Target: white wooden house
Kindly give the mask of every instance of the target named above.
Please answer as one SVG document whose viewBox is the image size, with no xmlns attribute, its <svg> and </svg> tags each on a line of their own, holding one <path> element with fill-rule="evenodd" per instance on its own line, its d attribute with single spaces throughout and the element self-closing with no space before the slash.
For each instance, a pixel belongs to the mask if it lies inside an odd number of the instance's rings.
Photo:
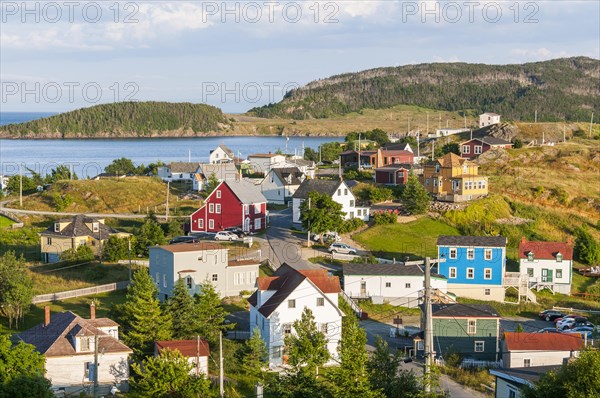
<svg viewBox="0 0 600 398">
<path fill-rule="evenodd" d="M 261 182 L 260 185 L 262 193 L 269 203 L 280 204 L 285 204 L 291 201 L 293 195 L 299 187 L 306 177 L 296 166 L 291 168 L 272 168 Z"/>
<path fill-rule="evenodd" d="M 332 197 L 334 201 L 342 205 L 342 210 L 345 214 L 344 219 L 358 218 L 368 222 L 369 218 L 369 207 L 364 207 L 356 206 L 356 198 L 348 186 L 344 181 L 336 180 L 332 180 L 306 179 L 300 186 L 294 194 L 292 198 L 293 212 L 293 217 L 292 221 L 295 223 L 301 223 L 300 216 L 300 206 L 304 201 L 308 199 L 310 192 L 315 191 L 320 193 L 324 193 Z"/>
<path fill-rule="evenodd" d="M 335 364 L 339 357 L 337 347 L 341 337 L 342 321 L 343 313 L 338 306 L 338 296 L 341 290 L 338 277 L 329 276 L 325 270 L 296 270 L 284 263 L 272 276 L 258 278 L 257 283 L 258 290 L 248 299 L 250 306 L 250 331 L 253 332 L 256 326 L 260 330 L 261 336 L 266 343 L 269 354 L 269 367 L 274 368 L 285 364 L 287 359 L 284 353 L 284 341 L 286 334 L 295 333 L 293 326 L 294 321 L 299 320 L 305 307 L 311 309 L 318 328 L 327 338 L 327 347 L 332 357 L 327 364 Z"/>
<path fill-rule="evenodd" d="M 197 191 L 200 190 L 201 173 L 200 164 L 197 162 L 172 162 L 169 164 L 164 166 L 158 167 L 157 172 L 158 177 L 167 182 L 181 181 L 182 182 L 188 182 L 192 184 L 192 188 Z"/>
<path fill-rule="evenodd" d="M 547 288 L 556 293 L 570 294 L 571 290 L 573 258 L 573 244 L 571 240 L 567 242 L 554 242 L 528 241 L 523 236 L 519 246 L 519 256 L 520 274 L 527 277 L 529 283 L 529 287 L 539 290 Z"/>
<path fill-rule="evenodd" d="M 226 163 L 233 163 L 235 158 L 233 151 L 223 144 L 221 144 L 215 149 L 210 151 L 209 160 L 209 164 Z"/>
<path fill-rule="evenodd" d="M 249 155 L 248 159 L 250 167 L 255 173 L 261 173 L 265 176 L 269 170 L 275 167 L 289 167 L 286 163 L 286 156 L 282 154 L 267 153 L 269 154 L 257 154 Z"/>
<path fill-rule="evenodd" d="M 479 116 L 479 126 L 480 128 L 500 123 L 501 116 L 500 115 L 495 113 L 487 112 L 488 113 L 484 113 Z"/>
<path fill-rule="evenodd" d="M 545 374 L 552 371 L 555 372 L 560 369 L 560 366 L 540 366 L 538 367 L 530 367 L 490 369 L 489 371 L 492 376 L 495 376 L 495 385 L 494 398 L 522 398 L 522 389 L 524 386 L 533 387 L 538 380 Z"/>
<path fill-rule="evenodd" d="M 188 358 L 188 362 L 193 366 L 189 374 L 197 375 L 201 373 L 206 376 L 208 376 L 208 360 L 210 353 L 209 343 L 205 340 L 199 339 L 194 339 L 192 340 L 181 340 L 159 341 L 155 342 L 155 356 L 157 356 L 164 350 L 179 351 L 184 357 Z"/>
<path fill-rule="evenodd" d="M 504 332 L 504 338 L 501 344 L 502 359 L 504 368 L 545 366 L 554 365 L 562 365 L 566 359 L 579 356 L 579 351 L 584 348 L 584 342 L 579 333 L 537 333 L 515 332 Z"/>
</svg>

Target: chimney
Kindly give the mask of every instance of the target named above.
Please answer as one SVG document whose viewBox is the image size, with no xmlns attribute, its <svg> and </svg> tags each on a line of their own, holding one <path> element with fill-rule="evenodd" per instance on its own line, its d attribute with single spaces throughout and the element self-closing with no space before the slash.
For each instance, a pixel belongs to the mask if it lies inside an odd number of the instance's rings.
<svg viewBox="0 0 600 398">
<path fill-rule="evenodd" d="M 521 241 L 521 243 L 525 243 L 527 241 L 525 236 L 522 236 Z"/>
<path fill-rule="evenodd" d="M 90 304 L 90 319 L 93 320 L 96 318 L 96 307 L 94 302 L 92 301 Z"/>
<path fill-rule="evenodd" d="M 569 237 L 567 241 L 567 243 L 569 246 L 573 245 L 573 241 L 572 237 Z"/>
<path fill-rule="evenodd" d="M 48 326 L 50 322 L 51 317 L 50 314 L 50 308 L 48 305 L 44 307 L 45 318 L 44 322 L 44 326 Z"/>
</svg>

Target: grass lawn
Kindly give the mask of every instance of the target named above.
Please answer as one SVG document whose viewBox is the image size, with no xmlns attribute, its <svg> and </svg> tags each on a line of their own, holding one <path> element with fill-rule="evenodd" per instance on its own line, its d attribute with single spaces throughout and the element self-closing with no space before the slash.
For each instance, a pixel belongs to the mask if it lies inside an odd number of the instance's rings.
<svg viewBox="0 0 600 398">
<path fill-rule="evenodd" d="M 441 221 L 435 220 L 429 217 L 423 217 L 409 223 L 381 225 L 372 227 L 360 233 L 353 236 L 353 239 L 372 252 L 376 256 L 390 259 L 395 258 L 401 262 L 407 255 L 412 259 L 416 259 L 428 256 L 435 258 L 437 254 L 436 242 L 439 235 L 459 235 L 458 230 L 448 225 Z"/>
<path fill-rule="evenodd" d="M 11 333 L 28 329 L 44 321 L 44 306 L 49 305 L 52 313 L 67 311 L 71 311 L 84 318 L 89 318 L 89 304 L 92 299 L 97 299 L 99 303 L 96 308 L 96 317 L 106 317 L 111 309 L 117 304 L 125 303 L 126 290 L 119 290 L 117 291 L 81 297 L 48 303 L 42 303 L 32 306 L 29 312 L 24 317 L 23 323 L 20 323 L 18 329 L 8 329 L 8 324 L 6 318 L 0 318 L 0 333 Z"/>
<path fill-rule="evenodd" d="M 410 316 L 412 317 L 421 315 L 419 308 L 410 308 L 399 306 L 394 306 L 388 303 L 380 304 L 374 304 L 368 300 L 361 300 L 358 304 L 361 309 L 367 313 L 370 319 L 383 322 L 390 322 L 397 316 Z"/>
<path fill-rule="evenodd" d="M 0 216 L 0 228 L 10 227 L 14 222 L 8 218 L 3 216 Z"/>
</svg>

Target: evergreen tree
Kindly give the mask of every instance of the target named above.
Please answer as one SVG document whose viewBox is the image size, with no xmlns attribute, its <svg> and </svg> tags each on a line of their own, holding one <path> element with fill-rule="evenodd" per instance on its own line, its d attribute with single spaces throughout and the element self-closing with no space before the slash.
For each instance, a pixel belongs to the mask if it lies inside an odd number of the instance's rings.
<svg viewBox="0 0 600 398">
<path fill-rule="evenodd" d="M 382 391 L 386 398 L 411 398 L 419 395 L 420 390 L 417 378 L 412 371 L 399 370 L 400 358 L 397 354 L 391 355 L 388 346 L 387 342 L 378 336 L 375 346 L 375 351 L 368 360 L 367 367 L 370 381 L 373 389 Z"/>
<path fill-rule="evenodd" d="M 105 173 L 112 175 L 121 175 L 136 174 L 137 167 L 133 163 L 131 159 L 126 158 L 122 157 L 123 158 L 113 160 L 111 164 L 108 165 L 105 169 Z"/>
<path fill-rule="evenodd" d="M 33 297 L 33 280 L 26 271 L 25 259 L 21 256 L 18 259 L 13 251 L 9 251 L 0 256 L 0 314 L 8 319 L 10 329 L 14 323 L 18 328 L 18 321 L 22 319 L 29 308 Z"/>
<path fill-rule="evenodd" d="M 574 250 L 577 257 L 581 262 L 591 265 L 595 265 L 600 264 L 600 244 L 596 240 L 586 228 L 581 227 L 577 229 L 576 234 L 577 238 L 576 239 Z"/>
<path fill-rule="evenodd" d="M 130 382 L 134 393 L 138 393 L 142 397 L 165 398 L 199 398 L 212 397 L 213 395 L 210 390 L 210 382 L 204 374 L 197 376 L 190 372 L 194 365 L 189 362 L 179 351 L 163 350 L 157 357 L 152 356 L 145 359 L 142 364 L 134 363 L 131 366 L 134 376 Z"/>
<path fill-rule="evenodd" d="M 309 198 L 303 201 L 300 207 L 300 218 L 303 228 L 312 232 L 320 235 L 321 244 L 323 244 L 323 233 L 330 231 L 337 231 L 342 227 L 344 220 L 343 216 L 342 205 L 336 202 L 327 194 L 314 191 L 309 193 Z"/>
<path fill-rule="evenodd" d="M 311 310 L 307 307 L 305 307 L 299 320 L 294 321 L 293 326 L 296 334 L 286 334 L 285 341 L 286 352 L 289 357 L 288 363 L 296 368 L 296 372 L 301 370 L 311 374 L 316 374 L 318 371 L 318 367 L 323 365 L 329 360 L 330 356 L 327 346 L 327 339 L 325 335 L 317 329 L 317 325 L 314 320 L 314 316 Z"/>
<path fill-rule="evenodd" d="M 120 238 L 115 235 L 111 235 L 103 247 L 103 259 L 109 262 L 115 262 L 119 260 L 124 259 L 128 257 L 128 251 L 129 245 L 128 238 Z"/>
<path fill-rule="evenodd" d="M 163 230 L 157 222 L 152 220 L 151 218 L 147 218 L 144 223 L 140 229 L 136 234 L 136 240 L 137 252 L 142 255 L 147 257 L 149 255 L 148 246 L 162 245 L 166 243 L 166 241 Z"/>
<path fill-rule="evenodd" d="M 175 284 L 171 296 L 167 301 L 165 310 L 169 313 L 173 320 L 173 337 L 179 339 L 190 339 L 197 336 L 197 326 L 199 320 L 196 313 L 197 309 L 193 298 L 189 293 L 184 279 L 180 277 Z"/>
<path fill-rule="evenodd" d="M 216 173 L 212 173 L 209 177 L 204 187 L 205 195 L 207 196 L 211 194 L 216 188 L 220 183 L 215 174 Z"/>
<path fill-rule="evenodd" d="M 167 224 L 167 232 L 166 230 L 167 236 L 168 236 L 172 238 L 176 236 L 180 236 L 184 233 L 181 221 L 175 218 L 171 218 Z"/>
<path fill-rule="evenodd" d="M 268 352 L 266 344 L 262 338 L 259 328 L 255 327 L 249 340 L 247 340 L 241 352 L 241 358 L 242 367 L 249 379 L 251 385 L 255 385 L 258 381 L 262 382 L 264 379 L 264 373 L 263 369 L 268 365 Z"/>
<path fill-rule="evenodd" d="M 71 179 L 75 180 L 79 179 L 75 173 L 71 173 L 71 171 L 69 167 L 65 165 L 60 165 L 53 169 L 50 174 L 46 176 L 45 180 L 47 183 L 51 183 L 62 180 L 71 180 Z"/>
<path fill-rule="evenodd" d="M 287 373 L 271 377 L 267 382 L 265 386 L 265 398 L 334 398 L 333 392 L 328 384 L 320 381 L 312 373 L 300 372 L 295 373 Z"/>
<path fill-rule="evenodd" d="M 121 322 L 124 328 L 123 338 L 126 344 L 134 351 L 134 354 L 139 360 L 152 352 L 152 345 L 155 341 L 162 340 L 168 340 L 172 334 L 172 320 L 170 314 L 163 314 L 157 297 L 158 291 L 156 284 L 149 274 L 147 269 L 143 269 L 133 273 L 132 282 L 127 289 L 126 300 L 119 312 L 120 312 L 122 317 Z"/>
<path fill-rule="evenodd" d="M 368 360 L 368 354 L 366 350 L 366 344 L 367 340 L 365 331 L 359 326 L 356 316 L 345 316 L 342 321 L 342 337 L 338 347 L 338 351 L 340 356 L 340 366 L 333 369 L 330 376 L 336 398 L 353 398 L 357 397 L 370 398 L 383 398 L 384 396 L 382 392 L 373 388 L 370 381 L 369 374 L 367 370 Z"/>
<path fill-rule="evenodd" d="M 213 284 L 207 280 L 201 286 L 201 293 L 196 296 L 196 316 L 199 321 L 198 330 L 199 334 L 208 340 L 212 344 L 216 344 L 219 339 L 219 332 L 228 330 L 233 328 L 236 324 L 226 324 L 225 321 L 228 313 L 221 304 L 221 299 Z"/>
<path fill-rule="evenodd" d="M 429 194 L 412 172 L 410 173 L 402 194 L 402 199 L 407 210 L 412 214 L 423 214 L 429 210 L 431 203 L 431 198 Z"/>
</svg>

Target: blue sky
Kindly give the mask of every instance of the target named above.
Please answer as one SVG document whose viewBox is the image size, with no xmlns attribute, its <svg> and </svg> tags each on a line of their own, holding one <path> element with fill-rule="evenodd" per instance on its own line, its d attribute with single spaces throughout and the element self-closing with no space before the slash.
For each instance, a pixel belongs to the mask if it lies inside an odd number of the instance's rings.
<svg viewBox="0 0 600 398">
<path fill-rule="evenodd" d="M 464 62 L 502 64 L 527 62 L 582 55 L 600 59 L 600 2 L 596 1 L 417 1 L 232 1 L 116 2 L 29 2 L 24 10 L 21 1 L 0 1 L 0 69 L 1 91 L 0 106 L 2 111 L 63 111 L 122 99 L 180 101 L 212 104 L 232 113 L 243 112 L 252 107 L 280 100 L 285 89 L 337 74 L 378 67 L 433 62 Z"/>
</svg>

